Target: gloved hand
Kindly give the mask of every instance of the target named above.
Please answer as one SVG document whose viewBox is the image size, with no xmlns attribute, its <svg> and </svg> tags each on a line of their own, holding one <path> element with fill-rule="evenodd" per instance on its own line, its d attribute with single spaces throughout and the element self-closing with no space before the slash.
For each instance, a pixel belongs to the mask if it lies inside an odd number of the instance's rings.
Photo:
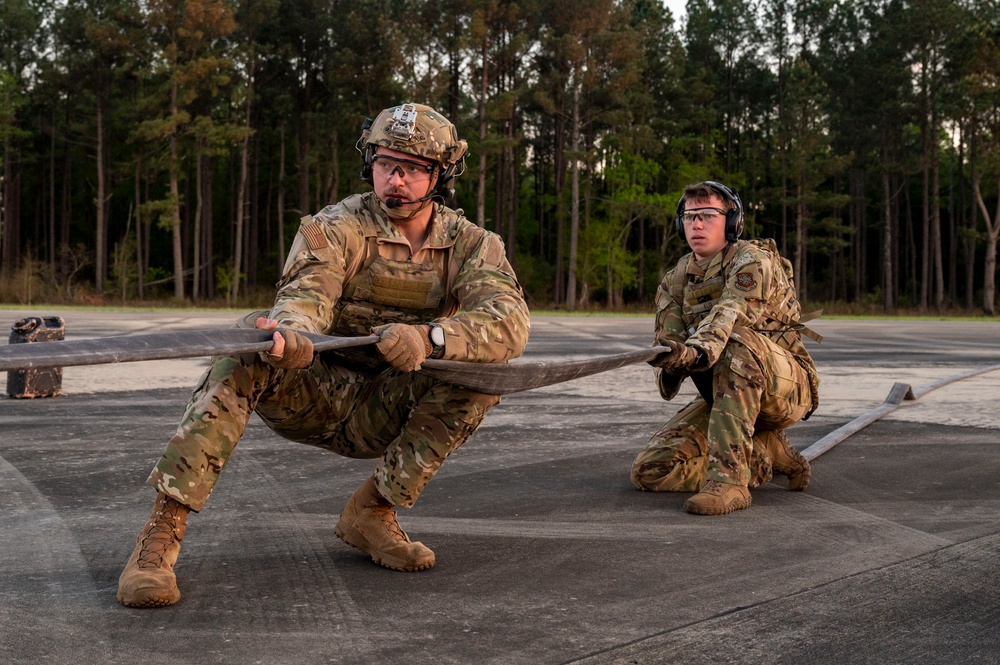
<svg viewBox="0 0 1000 665">
<path fill-rule="evenodd" d="M 376 344 L 376 348 L 386 361 L 395 368 L 401 371 L 414 371 L 420 368 L 423 362 L 432 351 L 432 346 L 426 330 L 423 326 L 398 323 L 374 327 L 372 333 L 380 335 L 380 339 Z"/>
<path fill-rule="evenodd" d="M 277 331 L 274 335 L 274 344 L 270 352 L 262 352 L 261 357 L 269 364 L 280 369 L 301 369 L 312 365 L 314 354 L 313 342 L 307 337 L 293 330 L 287 330 Z M 256 327 L 265 330 L 275 330 L 278 321 L 262 317 L 256 320 Z"/>
<path fill-rule="evenodd" d="M 665 340 L 660 344 L 671 349 L 669 353 L 665 352 L 660 354 L 648 363 L 653 366 L 661 368 L 671 374 L 682 374 L 690 372 L 700 357 L 698 349 L 674 340 Z"/>
</svg>

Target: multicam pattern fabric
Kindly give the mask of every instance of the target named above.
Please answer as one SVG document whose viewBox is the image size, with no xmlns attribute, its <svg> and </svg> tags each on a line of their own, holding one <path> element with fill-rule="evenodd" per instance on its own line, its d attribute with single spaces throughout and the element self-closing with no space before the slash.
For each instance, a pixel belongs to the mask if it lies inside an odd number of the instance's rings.
<svg viewBox="0 0 1000 665">
<path fill-rule="evenodd" d="M 741 240 L 704 262 L 695 261 L 690 254 L 682 258 L 675 269 L 666 275 L 657 292 L 656 340 L 672 338 L 700 349 L 706 354 L 709 366 L 715 363 L 729 339 L 733 326 L 743 326 L 765 333 L 780 346 L 792 352 L 810 375 L 815 375 L 815 367 L 802 342 L 801 334 L 789 324 L 798 320 L 801 310 L 791 278 L 791 264 L 778 253 L 774 240 Z"/>
<path fill-rule="evenodd" d="M 702 350 L 704 357 L 697 383 L 707 387 L 699 398 L 668 422 L 637 457 L 632 468 L 632 482 L 642 489 L 696 491 L 705 480 L 754 485 L 770 477 L 770 466 L 762 447 L 755 449 L 752 439 L 756 431 L 783 429 L 808 416 L 818 404 L 818 374 L 798 331 L 791 326 L 801 314 L 790 272 L 772 242 L 739 241 L 709 259 L 696 262 L 691 254 L 682 258 L 677 267 L 664 278 L 657 293 L 655 341 L 676 340 Z M 662 397 L 673 399 L 685 375 L 676 376 L 657 370 L 657 381 Z"/>
<path fill-rule="evenodd" d="M 179 426 L 147 482 L 197 512 L 202 509 L 244 431 L 254 410 L 273 431 L 292 441 L 321 447 L 351 458 L 379 458 L 375 468 L 375 480 L 381 494 L 397 506 L 410 507 L 450 453 L 459 447 L 474 431 L 488 411 L 501 398 L 438 382 L 422 374 L 389 369 L 379 372 L 357 371 L 328 361 L 325 354 L 306 370 L 279 370 L 262 361 L 257 354 L 245 354 L 236 358 L 216 358 L 193 394 Z"/>
<path fill-rule="evenodd" d="M 782 430 L 799 421 L 811 409 L 812 393 L 807 375 L 793 356 L 765 336 L 747 328 L 736 327 L 718 363 L 711 369 L 712 399 L 711 405 L 703 396 L 697 398 L 666 423 L 634 461 L 631 474 L 633 484 L 639 488 L 660 491 L 698 491 L 705 481 L 711 480 L 753 486 L 769 481 L 771 475 L 771 464 L 763 446 L 754 443 L 767 430 Z"/>
<path fill-rule="evenodd" d="M 369 129 L 364 131 L 360 142 L 365 145 L 370 144 L 384 147 L 435 161 L 446 167 L 457 164 L 467 152 L 467 142 L 458 138 L 456 128 L 449 120 L 430 107 L 418 104 L 405 104 L 384 110 L 376 118 Z"/>
<path fill-rule="evenodd" d="M 254 411 L 277 433 L 291 440 L 322 447 L 352 458 L 378 458 L 374 478 L 381 494 L 397 506 L 410 507 L 447 456 L 469 437 L 499 398 L 440 382 L 422 374 L 396 371 L 374 356 L 356 356 L 322 352 L 307 370 L 281 370 L 268 365 L 257 354 L 215 359 L 193 395 L 176 433 L 147 482 L 196 511 L 203 507 Z M 529 330 L 529 315 L 523 296 L 498 237 L 471 224 L 457 212 L 439 206 L 424 246 L 414 253 L 369 194 L 352 197 L 305 220 L 293 244 L 270 316 L 282 326 L 327 334 L 338 331 L 369 335 L 372 323 L 439 321 L 446 334 L 445 358 L 500 363 L 523 353 Z"/>
<path fill-rule="evenodd" d="M 521 355 L 529 333 L 529 313 L 499 237 L 472 224 L 458 212 L 439 205 L 423 247 L 412 255 L 409 244 L 381 210 L 373 193 L 353 196 L 303 220 L 302 229 L 321 230 L 327 245 L 309 241 L 301 229 L 293 243 L 270 315 L 283 326 L 326 334 L 341 333 L 368 334 L 373 324 L 426 322 L 436 320 L 446 335 L 444 359 L 480 362 L 503 362 Z M 399 285 L 408 281 L 414 284 L 401 305 L 385 304 L 390 291 L 404 292 Z M 412 302 L 419 281 L 430 280 L 424 303 Z M 367 260 L 383 263 L 369 276 L 361 272 Z M 377 296 L 375 286 L 381 276 L 385 286 Z"/>
</svg>

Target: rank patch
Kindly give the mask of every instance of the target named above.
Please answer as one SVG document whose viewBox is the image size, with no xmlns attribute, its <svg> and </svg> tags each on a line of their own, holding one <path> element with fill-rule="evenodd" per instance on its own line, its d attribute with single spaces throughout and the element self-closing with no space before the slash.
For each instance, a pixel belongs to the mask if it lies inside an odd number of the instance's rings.
<svg viewBox="0 0 1000 665">
<path fill-rule="evenodd" d="M 736 275 L 735 282 L 735 286 L 741 290 L 748 291 L 756 287 L 756 282 L 752 273 L 748 272 L 741 272 Z"/>
</svg>

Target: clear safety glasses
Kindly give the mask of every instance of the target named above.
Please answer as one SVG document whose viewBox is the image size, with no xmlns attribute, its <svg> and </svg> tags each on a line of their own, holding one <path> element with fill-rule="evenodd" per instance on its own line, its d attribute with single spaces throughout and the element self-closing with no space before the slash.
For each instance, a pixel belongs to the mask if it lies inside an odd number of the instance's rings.
<svg viewBox="0 0 1000 665">
<path fill-rule="evenodd" d="M 431 177 L 436 165 L 416 161 L 385 156 L 376 154 L 373 158 L 372 163 L 373 171 L 384 177 L 390 177 L 398 171 L 400 176 L 411 181 L 427 180 Z"/>
<path fill-rule="evenodd" d="M 724 216 L 727 211 L 716 208 L 697 208 L 699 209 L 686 210 L 681 214 L 681 218 L 684 224 L 692 224 L 697 221 L 702 222 L 709 222 L 717 216 Z"/>
</svg>

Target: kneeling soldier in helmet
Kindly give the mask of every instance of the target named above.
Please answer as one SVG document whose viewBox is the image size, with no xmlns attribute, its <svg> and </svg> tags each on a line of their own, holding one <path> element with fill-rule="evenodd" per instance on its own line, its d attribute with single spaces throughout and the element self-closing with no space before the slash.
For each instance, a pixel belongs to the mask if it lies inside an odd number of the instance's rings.
<svg viewBox="0 0 1000 665">
<path fill-rule="evenodd" d="M 190 511 L 201 511 L 254 411 L 278 435 L 354 458 L 377 458 L 374 471 L 348 501 L 333 531 L 382 566 L 403 571 L 426 570 L 435 564 L 435 554 L 422 543 L 411 541 L 396 521 L 395 507 L 411 507 L 449 454 L 470 436 L 499 397 L 454 386 L 415 372 L 428 357 L 477 362 L 503 362 L 522 354 L 529 333 L 529 313 L 500 237 L 476 226 L 444 203 L 452 179 L 462 173 L 467 146 L 451 122 L 428 106 L 406 104 L 382 111 L 374 122 L 366 121 L 357 145 L 363 156 L 362 176 L 375 191 L 349 197 L 303 220 L 284 267 L 274 306 L 248 325 L 275 331 L 270 353 L 214 358 L 148 483 L 158 491 L 154 509 L 119 580 L 118 601 L 132 607 L 171 605 L 181 597 L 173 570 Z M 381 335 L 376 347 L 315 354 L 310 340 L 294 330 L 342 336 Z"/>
<path fill-rule="evenodd" d="M 686 188 L 677 210 L 676 229 L 691 249 L 665 277 L 657 292 L 655 343 L 672 349 L 652 360 L 663 399 L 673 399 L 685 377 L 690 376 L 701 394 L 667 423 L 634 460 L 630 479 L 639 490 L 696 492 L 683 506 L 691 514 L 719 515 L 751 506 L 750 488 L 769 481 L 774 470 L 788 477 L 790 490 L 804 490 L 810 478 L 810 464 L 790 444 L 782 430 L 809 416 L 818 404 L 818 374 L 801 338 L 802 331 L 819 338 L 799 323 L 800 310 L 788 261 L 780 256 L 773 241 L 739 241 L 744 221 L 742 204 L 737 194 L 720 183 L 705 182 Z"/>
</svg>

